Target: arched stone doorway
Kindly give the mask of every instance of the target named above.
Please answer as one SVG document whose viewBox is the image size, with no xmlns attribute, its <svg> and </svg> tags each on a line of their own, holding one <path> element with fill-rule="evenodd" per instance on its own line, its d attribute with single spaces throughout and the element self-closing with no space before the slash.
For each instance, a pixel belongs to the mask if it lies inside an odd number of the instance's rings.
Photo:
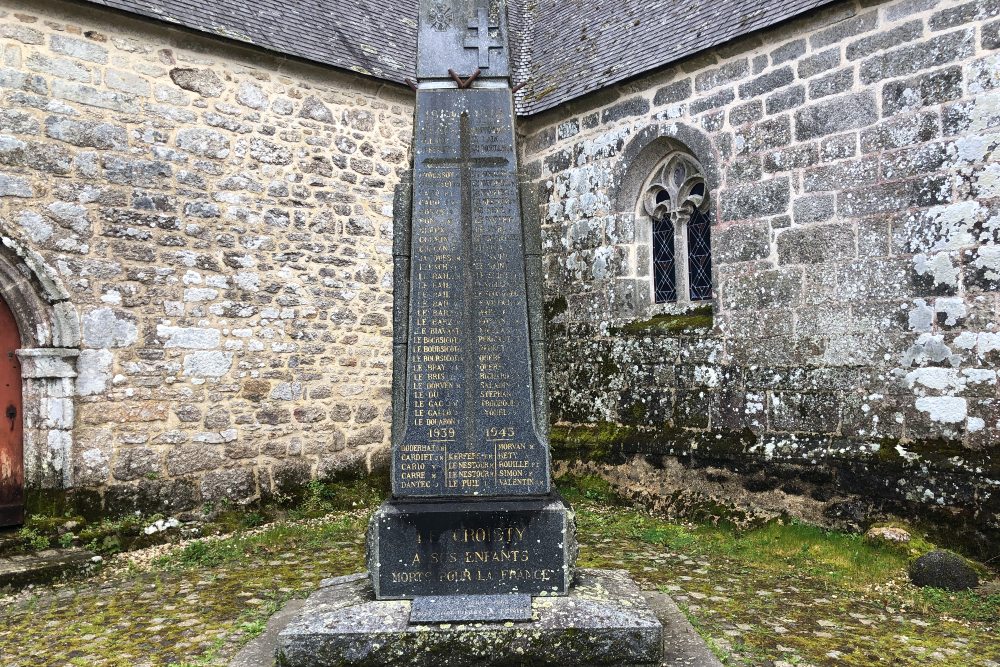
<svg viewBox="0 0 1000 667">
<path fill-rule="evenodd" d="M 21 364 L 16 354 L 21 347 L 21 337 L 13 313 L 7 304 L 0 298 L 0 527 L 23 524 L 25 502 L 23 440 L 23 417 Z"/>
<path fill-rule="evenodd" d="M 24 247 L 14 238 L 0 233 L 0 295 L 19 334 L 19 345 L 12 360 L 6 350 L 0 351 L 0 365 L 15 361 L 20 367 L 21 408 L 17 419 L 23 431 L 23 490 L 30 496 L 30 489 L 69 489 L 72 485 L 72 452 L 77 370 L 77 361 L 80 354 L 80 331 L 78 315 L 56 273 L 39 254 Z M 6 416 L 8 402 L 0 403 L 0 428 L 9 427 Z M 7 381 L 1 380 L 0 391 Z"/>
</svg>

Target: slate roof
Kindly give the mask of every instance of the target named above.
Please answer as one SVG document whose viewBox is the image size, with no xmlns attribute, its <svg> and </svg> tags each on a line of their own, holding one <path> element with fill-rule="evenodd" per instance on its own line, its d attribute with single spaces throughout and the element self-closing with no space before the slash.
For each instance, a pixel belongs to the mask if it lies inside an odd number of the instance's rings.
<svg viewBox="0 0 1000 667">
<path fill-rule="evenodd" d="M 185 27 L 251 44 L 280 53 L 400 83 L 407 77 L 412 77 L 415 67 L 418 0 L 86 0 L 92 3 L 180 25 Z"/>
<path fill-rule="evenodd" d="M 530 63 L 521 65 L 532 77 L 520 100 L 521 112 L 528 115 L 551 108 L 563 102 L 662 66 L 829 3 L 829 0 L 607 0 L 537 0 L 537 7 L 532 14 Z"/>
<path fill-rule="evenodd" d="M 826 0 L 545 0 L 508 0 L 514 82 L 529 81 L 518 95 L 518 113 L 533 115 L 585 94 L 638 75 L 831 2 Z M 415 74 L 417 0 L 86 0 L 98 4 L 259 46 L 273 51 L 399 83 Z"/>
</svg>

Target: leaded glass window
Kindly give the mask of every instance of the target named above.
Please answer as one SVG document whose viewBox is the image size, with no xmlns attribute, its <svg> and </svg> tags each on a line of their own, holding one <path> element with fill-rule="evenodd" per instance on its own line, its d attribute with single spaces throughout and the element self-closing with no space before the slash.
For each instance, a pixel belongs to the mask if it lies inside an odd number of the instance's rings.
<svg viewBox="0 0 1000 667">
<path fill-rule="evenodd" d="M 710 221 L 707 213 L 696 209 L 687 223 L 687 250 L 690 300 L 695 301 L 711 299 L 712 286 L 711 269 Z"/>
<path fill-rule="evenodd" d="M 668 303 L 683 300 L 698 301 L 712 299 L 712 275 L 709 202 L 704 175 L 698 163 L 688 154 L 678 151 L 667 156 L 653 172 L 648 181 L 643 197 L 643 207 L 650 220 L 651 228 L 652 291 L 655 303 Z"/>
<path fill-rule="evenodd" d="M 652 237 L 654 298 L 656 303 L 666 303 L 676 301 L 677 297 L 674 253 L 675 249 L 674 228 L 669 218 L 664 216 L 653 221 Z"/>
</svg>

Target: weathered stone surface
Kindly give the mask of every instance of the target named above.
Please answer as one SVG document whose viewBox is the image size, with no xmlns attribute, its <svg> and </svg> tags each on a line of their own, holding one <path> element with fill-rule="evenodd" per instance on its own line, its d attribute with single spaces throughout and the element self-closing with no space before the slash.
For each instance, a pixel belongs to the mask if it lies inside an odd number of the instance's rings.
<svg viewBox="0 0 1000 667">
<path fill-rule="evenodd" d="M 904 80 L 887 82 L 883 87 L 882 110 L 883 116 L 889 116 L 900 112 L 911 111 L 957 99 L 962 96 L 962 71 L 960 67 L 952 67 Z"/>
<path fill-rule="evenodd" d="M 309 96 L 303 103 L 299 113 L 300 117 L 328 123 L 334 122 L 333 114 L 325 104 L 314 96 Z"/>
<path fill-rule="evenodd" d="M 65 58 L 51 57 L 44 54 L 34 53 L 24 62 L 28 68 L 39 73 L 48 74 L 61 78 L 88 83 L 93 81 L 94 76 L 90 67 L 76 61 Z"/>
<path fill-rule="evenodd" d="M 871 92 L 855 94 L 817 103 L 798 110 L 795 114 L 795 138 L 801 141 L 850 129 L 860 128 L 875 123 L 878 119 L 875 98 Z"/>
<path fill-rule="evenodd" d="M 16 591 L 30 585 L 38 585 L 43 586 L 61 578 L 85 574 L 96 567 L 95 556 L 92 552 L 82 549 L 46 549 L 33 554 L 0 558 L 0 589 L 11 589 Z"/>
<path fill-rule="evenodd" d="M 250 108 L 260 110 L 267 109 L 269 102 L 268 96 L 260 86 L 250 83 L 244 83 L 239 88 L 236 94 L 236 100 L 241 104 Z"/>
<path fill-rule="evenodd" d="M 695 89 L 698 91 L 706 91 L 738 80 L 747 76 L 750 72 L 748 60 L 744 58 L 730 62 L 718 68 L 706 70 L 702 72 L 695 77 Z"/>
<path fill-rule="evenodd" d="M 601 123 L 612 123 L 631 116 L 636 116 L 644 114 L 648 112 L 650 107 L 649 102 L 642 98 L 632 98 L 618 103 L 606 109 L 602 112 Z"/>
<path fill-rule="evenodd" d="M 95 43 L 81 39 L 59 34 L 51 36 L 50 45 L 53 52 L 79 59 L 100 64 L 106 64 L 108 60 L 107 49 Z"/>
<path fill-rule="evenodd" d="M 859 74 L 862 83 L 869 84 L 888 78 L 912 74 L 921 70 L 942 65 L 971 55 L 975 52 L 974 33 L 970 30 L 949 33 L 921 43 L 877 55 L 863 62 L 860 67 Z"/>
<path fill-rule="evenodd" d="M 780 264 L 816 263 L 832 261 L 855 256 L 855 243 L 853 229 L 847 225 L 816 225 L 807 227 L 784 230 L 778 237 L 777 244 Z"/>
<path fill-rule="evenodd" d="M 563 598 L 536 598 L 533 605 L 536 619 L 527 624 L 495 622 L 475 625 L 409 625 L 410 601 L 371 601 L 364 574 L 327 580 L 278 636 L 278 661 L 289 667 L 306 667 L 330 664 L 360 665 L 364 664 L 465 665 L 487 666 L 516 664 L 529 659 L 533 665 L 587 666 L 608 664 L 659 665 L 663 648 L 663 627 L 625 571 L 581 570 L 571 596 Z"/>
<path fill-rule="evenodd" d="M 224 84 L 218 75 L 213 70 L 189 68 L 174 68 L 169 71 L 170 77 L 177 86 L 196 93 L 205 97 L 219 97 L 224 89 Z"/>
<path fill-rule="evenodd" d="M 829 49 L 816 54 L 802 60 L 798 63 L 797 72 L 800 79 L 805 79 L 834 68 L 841 64 L 840 49 Z"/>
<path fill-rule="evenodd" d="M 256 483 L 252 469 L 248 468 L 234 468 L 226 470 L 216 470 L 206 473 L 202 478 L 200 487 L 202 496 L 205 501 L 211 502 L 226 501 L 240 503 L 250 500 L 255 496 Z"/>
<path fill-rule="evenodd" d="M 937 114 L 932 112 L 926 112 L 921 114 L 905 115 L 887 120 L 872 128 L 863 131 L 860 136 L 862 153 L 872 153 L 926 142 L 939 137 L 938 120 Z"/>
<path fill-rule="evenodd" d="M 979 576 L 975 569 L 962 557 L 952 552 L 941 550 L 934 550 L 916 559 L 910 564 L 909 571 L 910 580 L 917 586 L 926 587 L 934 587 L 952 591 L 961 591 L 976 587 L 979 583 Z"/>
<path fill-rule="evenodd" d="M 724 263 L 751 261 L 766 258 L 770 253 L 770 229 L 766 223 L 749 223 L 732 225 L 719 230 L 716 234 L 715 244 L 718 260 Z"/>
<path fill-rule="evenodd" d="M 49 116 L 45 122 L 45 131 L 47 136 L 79 147 L 90 147 L 106 150 L 126 150 L 128 146 L 127 132 L 124 127 L 102 122 L 82 121 L 56 116 Z"/>
<path fill-rule="evenodd" d="M 373 587 L 379 599 L 396 599 L 432 595 L 521 593 L 533 595 L 566 595 L 572 581 L 577 549 L 573 514 L 559 497 L 551 497 L 541 500 L 521 500 L 515 499 L 419 503 L 400 501 L 383 503 L 369 525 L 367 556 Z"/>
<path fill-rule="evenodd" d="M 849 43 L 846 49 L 847 60 L 858 60 L 921 37 L 923 33 L 923 26 L 921 21 L 915 20 L 888 30 L 881 31 L 876 34 Z"/>
<path fill-rule="evenodd" d="M 131 96 L 119 92 L 100 90 L 94 87 L 74 82 L 66 82 L 55 79 L 52 84 L 52 96 L 66 100 L 98 108 L 127 113 L 138 113 L 141 109 Z"/>
<path fill-rule="evenodd" d="M 763 105 L 760 100 L 755 100 L 733 108 L 729 113 L 729 123 L 733 126 L 737 126 L 760 119 L 763 115 Z"/>
<path fill-rule="evenodd" d="M 113 473 L 116 479 L 124 481 L 134 480 L 157 474 L 161 468 L 160 455 L 155 451 L 148 448 L 140 447 L 131 449 L 126 449 L 118 453 L 113 466 Z"/>
<path fill-rule="evenodd" d="M 788 178 L 775 178 L 750 185 L 745 185 L 729 189 L 723 194 L 722 203 L 722 216 L 724 220 L 737 220 L 757 217 L 765 215 L 773 215 L 786 212 L 788 208 L 790 195 Z"/>
<path fill-rule="evenodd" d="M 199 156 L 220 159 L 227 157 L 230 152 L 231 141 L 226 135 L 212 130 L 186 129 L 177 134 L 177 147 Z"/>
<path fill-rule="evenodd" d="M 98 308 L 84 315 L 82 322 L 83 345 L 93 348 L 112 348 L 129 346 L 137 340 L 138 330 L 133 320 L 126 316 L 121 316 L 110 308 Z"/>
<path fill-rule="evenodd" d="M 806 39 L 796 39 L 773 50 L 770 54 L 771 64 L 776 66 L 799 58 L 806 53 Z"/>
<path fill-rule="evenodd" d="M 26 112 L 14 109 L 2 109 L 0 112 L 0 130 L 17 134 L 38 134 L 40 126 L 39 122 Z"/>
<path fill-rule="evenodd" d="M 776 114 L 786 110 L 794 108 L 804 103 L 805 99 L 805 87 L 800 85 L 792 86 L 768 96 L 766 100 L 766 112 L 769 114 Z"/>
<path fill-rule="evenodd" d="M 55 393 L 25 403 L 34 426 L 25 446 L 34 447 L 31 484 L 106 487 L 93 495 L 108 513 L 188 508 L 200 501 L 204 475 L 244 461 L 250 471 L 244 497 L 257 498 L 281 484 L 303 483 L 302 470 L 332 474 L 349 462 L 386 449 L 389 432 L 382 420 L 388 405 L 390 285 L 387 272 L 391 189 L 408 154 L 413 100 L 345 73 L 330 77 L 255 57 L 216 38 L 191 36 L 182 47 L 157 28 L 134 33 L 97 14 L 54 17 L 47 7 L 31 5 L 0 17 L 0 33 L 6 43 L 0 77 L 6 104 L 0 112 L 0 195 L 8 205 L 9 256 L 26 283 L 59 317 L 32 313 L 42 348 L 65 344 L 80 351 L 79 358 L 56 365 L 31 362 L 32 379 Z M 239 391 L 245 380 L 286 375 L 303 376 L 299 394 L 280 408 L 260 405 L 272 399 Z M 333 120 L 319 137 L 314 120 L 295 115 L 308 95 L 322 100 Z M 287 429 L 293 422 L 323 448 L 290 443 Z M 350 142 L 354 159 L 337 163 L 324 157 Z M 346 413 L 335 432 L 324 430 L 338 404 Z M 310 170 L 315 157 L 325 160 L 325 169 Z M 360 404 L 375 408 L 376 417 L 358 411 Z"/>
<path fill-rule="evenodd" d="M 198 377 L 221 377 L 227 374 L 233 363 L 233 353 L 215 351 L 207 352 L 195 352 L 184 356 L 183 363 L 183 369 L 184 375 Z"/>
<path fill-rule="evenodd" d="M 676 103 L 682 101 L 691 97 L 693 90 L 692 80 L 688 78 L 670 84 L 659 89 L 654 96 L 653 105 L 658 106 Z"/>
<path fill-rule="evenodd" d="M 792 83 L 795 77 L 791 68 L 787 66 L 775 70 L 769 73 L 756 78 L 739 86 L 739 93 L 740 97 L 745 99 L 765 94 Z"/>
<path fill-rule="evenodd" d="M 808 85 L 809 95 L 810 99 L 816 99 L 844 92 L 853 88 L 854 84 L 854 73 L 853 68 L 844 68 L 810 81 Z"/>
<path fill-rule="evenodd" d="M 702 97 L 692 101 L 689 105 L 690 113 L 694 115 L 725 106 L 735 100 L 735 93 L 732 89 L 728 89 L 707 97 Z"/>
<path fill-rule="evenodd" d="M 871 542 L 877 543 L 896 544 L 905 544 L 911 542 L 911 536 L 909 532 L 904 529 L 895 527 L 884 526 L 880 527 L 874 527 L 868 530 L 865 534 L 865 539 Z"/>
<path fill-rule="evenodd" d="M 833 195 L 818 195 L 814 196 L 796 198 L 793 203 L 793 221 L 797 224 L 806 224 L 816 222 L 821 222 L 832 218 L 835 213 L 835 199 Z"/>
<path fill-rule="evenodd" d="M 137 74 L 111 69 L 105 69 L 105 83 L 109 88 L 131 94 L 141 96 L 149 96 L 151 92 L 151 88 L 149 82 L 145 79 Z"/>
</svg>

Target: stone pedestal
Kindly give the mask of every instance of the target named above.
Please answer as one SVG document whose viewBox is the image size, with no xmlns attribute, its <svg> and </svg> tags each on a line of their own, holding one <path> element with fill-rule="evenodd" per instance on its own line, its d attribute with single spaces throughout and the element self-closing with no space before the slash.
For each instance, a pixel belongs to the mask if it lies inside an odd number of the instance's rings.
<svg viewBox="0 0 1000 667">
<path fill-rule="evenodd" d="M 557 494 L 535 499 L 472 500 L 427 502 L 392 500 L 383 504 L 371 519 L 368 532 L 367 561 L 374 591 L 379 599 L 411 599 L 420 596 L 473 595 L 495 594 L 564 595 L 569 591 L 576 554 L 573 513 Z"/>
<path fill-rule="evenodd" d="M 567 596 L 534 597 L 530 622 L 503 622 L 410 624 L 411 601 L 401 600 L 376 600 L 369 578 L 363 574 L 327 580 L 278 636 L 276 651 L 278 664 L 287 667 L 308 667 L 380 665 L 404 665 L 444 667 L 543 666 L 660 665 L 663 649 L 663 627 L 633 580 L 623 571 L 581 569 Z"/>
</svg>

